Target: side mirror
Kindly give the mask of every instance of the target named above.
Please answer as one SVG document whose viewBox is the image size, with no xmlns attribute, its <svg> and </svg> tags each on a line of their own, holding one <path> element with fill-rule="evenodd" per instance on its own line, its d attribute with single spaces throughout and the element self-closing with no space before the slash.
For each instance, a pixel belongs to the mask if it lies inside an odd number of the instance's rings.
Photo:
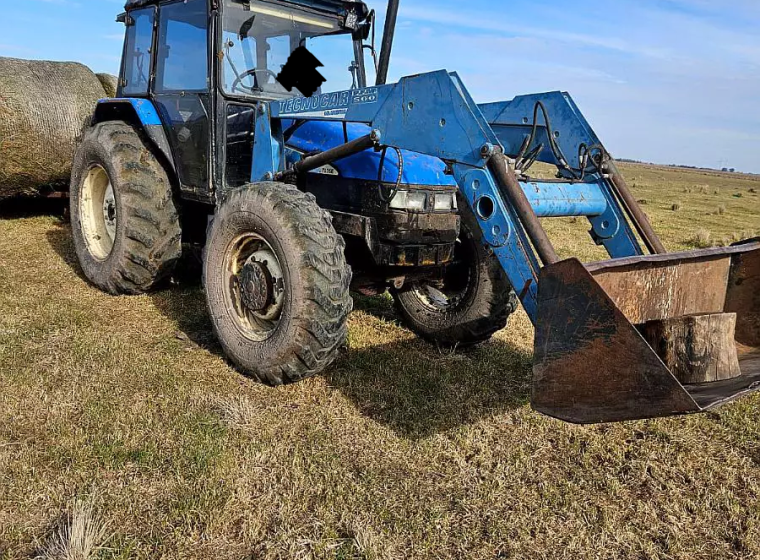
<svg viewBox="0 0 760 560">
<path fill-rule="evenodd" d="M 253 26 L 256 16 L 254 15 L 243 23 L 239 31 L 238 36 L 241 42 L 247 37 L 248 37 Z"/>
</svg>

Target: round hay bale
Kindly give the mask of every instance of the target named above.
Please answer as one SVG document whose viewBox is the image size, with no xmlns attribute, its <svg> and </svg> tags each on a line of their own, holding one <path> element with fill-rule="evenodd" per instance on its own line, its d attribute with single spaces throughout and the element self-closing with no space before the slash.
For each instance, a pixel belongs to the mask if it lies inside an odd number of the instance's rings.
<svg viewBox="0 0 760 560">
<path fill-rule="evenodd" d="M 103 73 L 98 73 L 96 75 L 100 81 L 105 91 L 107 97 L 112 98 L 116 96 L 116 94 L 118 83 L 118 78 L 114 75 Z"/>
<path fill-rule="evenodd" d="M 0 199 L 20 195 L 33 195 L 48 187 L 66 187 L 69 180 L 73 156 L 84 129 L 89 122 L 97 101 L 104 96 L 104 88 L 93 72 L 83 64 L 64 62 L 34 61 L 0 57 Z"/>
</svg>

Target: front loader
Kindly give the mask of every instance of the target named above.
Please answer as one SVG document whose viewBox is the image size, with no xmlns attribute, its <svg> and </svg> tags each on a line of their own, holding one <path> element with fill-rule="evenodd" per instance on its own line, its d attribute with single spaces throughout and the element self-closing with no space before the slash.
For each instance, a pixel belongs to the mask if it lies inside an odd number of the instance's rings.
<svg viewBox="0 0 760 560">
<path fill-rule="evenodd" d="M 367 85 L 365 51 L 374 55 L 374 13 L 357 0 L 130 0 L 122 17 L 128 29 L 118 97 L 100 102 L 73 169 L 71 207 L 75 246 L 88 279 L 111 293 L 141 293 L 171 274 L 183 242 L 204 244 L 204 283 L 213 327 L 229 358 L 245 373 L 274 385 L 298 380 L 326 369 L 345 340 L 351 289 L 370 295 L 390 289 L 406 322 L 424 338 L 451 346 L 480 343 L 505 326 L 518 298 L 536 328 L 532 405 L 540 412 L 575 423 L 609 422 L 700 412 L 760 388 L 760 239 L 722 248 L 668 255 L 610 156 L 569 95 L 561 92 L 522 96 L 506 102 L 477 105 L 456 73 L 440 71 L 408 77 L 385 85 L 399 0 L 391 0 L 375 86 Z M 730 317 L 728 352 L 737 362 L 736 374 L 705 383 L 682 383 L 659 344 L 646 337 L 648 325 L 713 316 Z M 349 69 L 354 86 L 348 90 L 304 96 L 281 85 L 276 77 L 292 51 L 344 36 L 353 42 Z M 608 252 L 611 260 L 588 264 L 559 258 L 539 219 L 569 216 L 588 218 L 591 238 Z M 702 348 L 712 341 L 696 329 L 671 342 Z M 555 179 L 535 179 L 528 172 L 536 161 L 556 167 Z"/>
</svg>

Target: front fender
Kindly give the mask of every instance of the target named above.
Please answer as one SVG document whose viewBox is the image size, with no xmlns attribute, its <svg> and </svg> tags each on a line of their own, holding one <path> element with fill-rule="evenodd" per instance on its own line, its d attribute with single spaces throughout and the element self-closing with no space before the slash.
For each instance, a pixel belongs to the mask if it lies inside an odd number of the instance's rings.
<svg viewBox="0 0 760 560">
<path fill-rule="evenodd" d="M 116 99 L 103 99 L 98 102 L 92 120 L 92 126 L 102 122 L 115 121 L 122 121 L 128 123 L 139 132 L 143 132 L 150 145 L 161 159 L 165 166 L 172 174 L 175 181 L 177 176 L 174 158 L 172 154 L 170 145 L 157 110 L 150 100 L 134 98 L 118 98 Z"/>
</svg>

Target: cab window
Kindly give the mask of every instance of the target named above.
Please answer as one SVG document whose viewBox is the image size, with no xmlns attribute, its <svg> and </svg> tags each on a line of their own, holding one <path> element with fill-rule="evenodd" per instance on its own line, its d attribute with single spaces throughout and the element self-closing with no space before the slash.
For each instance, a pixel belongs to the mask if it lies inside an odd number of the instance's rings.
<svg viewBox="0 0 760 560">
<path fill-rule="evenodd" d="M 129 96 L 145 95 L 148 93 L 151 70 L 152 47 L 155 16 L 155 7 L 134 11 L 129 14 L 130 22 L 126 32 L 122 89 L 123 94 Z"/>
<path fill-rule="evenodd" d="M 238 96 L 250 96 L 267 99 L 280 99 L 303 95 L 294 87 L 290 92 L 276 80 L 294 49 L 336 34 L 341 34 L 342 50 L 354 57 L 350 38 L 339 25 L 338 18 L 314 13 L 300 9 L 293 3 L 269 2 L 262 0 L 225 0 L 223 20 L 221 57 L 222 61 L 222 83 L 224 92 Z M 348 62 L 340 62 L 339 67 L 347 75 Z"/>
<path fill-rule="evenodd" d="M 156 92 L 183 91 L 207 91 L 209 87 L 208 56 L 208 19 L 207 0 L 186 0 L 162 6 L 160 16 L 156 85 Z"/>
</svg>

